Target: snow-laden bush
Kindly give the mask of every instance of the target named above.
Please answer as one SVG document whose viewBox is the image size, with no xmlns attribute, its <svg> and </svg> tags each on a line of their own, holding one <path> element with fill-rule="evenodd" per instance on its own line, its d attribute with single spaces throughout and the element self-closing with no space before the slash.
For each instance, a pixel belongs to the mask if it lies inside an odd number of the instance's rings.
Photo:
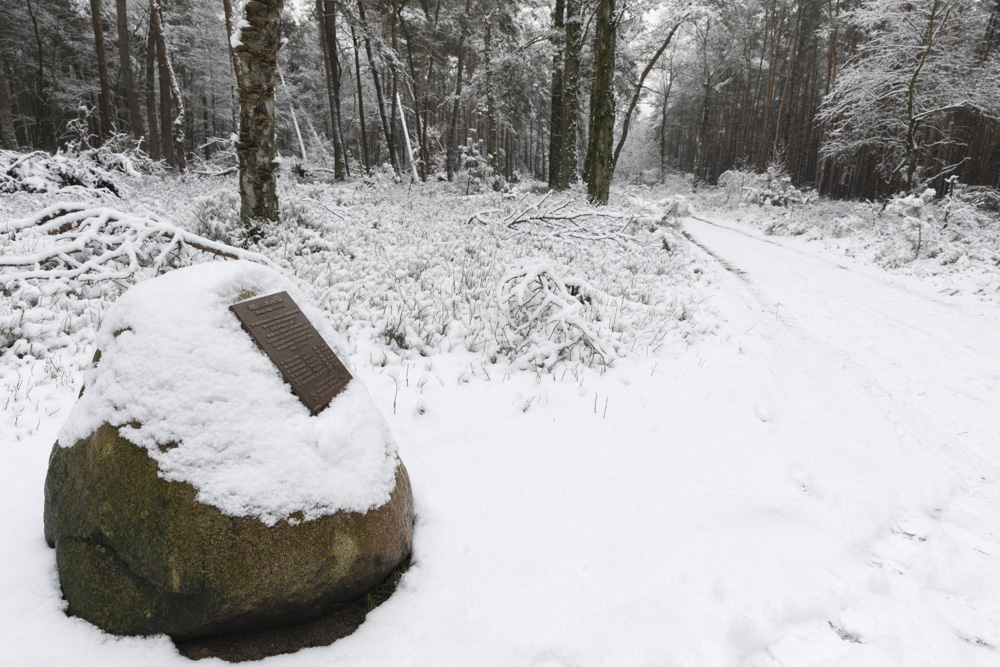
<svg viewBox="0 0 1000 667">
<path fill-rule="evenodd" d="M 688 198 L 683 195 L 677 194 L 657 201 L 657 204 L 662 214 L 661 224 L 671 224 L 675 223 L 680 219 L 692 215 L 694 210 Z"/>
<path fill-rule="evenodd" d="M 43 151 L 24 153 L 13 151 L 0 151 L 0 195 L 20 192 L 37 193 L 72 192 L 79 195 L 100 191 L 118 197 L 125 196 L 125 182 L 127 178 L 135 179 L 158 170 L 157 166 L 138 147 L 136 142 L 125 134 L 115 134 L 103 145 L 91 148 L 85 137 L 73 139 L 62 149 L 53 155 Z"/>
<path fill-rule="evenodd" d="M 476 193 L 491 190 L 498 191 L 503 187 L 502 177 L 496 173 L 491 164 L 488 155 L 481 154 L 477 142 L 471 140 L 468 144 L 460 147 L 461 155 L 461 168 L 466 185 L 466 194 Z"/>
<path fill-rule="evenodd" d="M 113 174 L 102 166 L 90 160 L 59 153 L 53 156 L 41 150 L 26 154 L 9 151 L 0 151 L 0 193 L 10 194 L 18 192 L 41 193 L 74 190 L 79 193 L 98 190 L 117 196 L 123 194 L 118 175 Z"/>
<path fill-rule="evenodd" d="M 515 263 L 501 278 L 498 293 L 499 317 L 495 330 L 500 352 L 519 368 L 541 368 L 550 369 L 560 360 L 581 361 L 591 366 L 595 362 L 607 365 L 616 357 L 612 344 L 596 321 L 593 305 L 586 282 L 578 279 L 562 280 L 550 262 L 533 258 L 525 258 Z"/>
<path fill-rule="evenodd" d="M 814 191 L 801 191 L 793 185 L 790 177 L 779 166 L 771 165 L 762 175 L 746 169 L 735 169 L 724 172 L 718 179 L 718 185 L 726 194 L 727 203 L 742 203 L 761 206 L 785 208 L 795 205 L 806 205 L 814 202 L 817 196 Z"/>
<path fill-rule="evenodd" d="M 241 223 L 239 218 L 240 200 L 237 192 L 216 193 L 209 196 L 195 198 L 192 214 L 193 230 L 196 234 L 215 241 L 229 245 L 239 247 L 243 246 L 247 236 L 245 227 Z"/>
<path fill-rule="evenodd" d="M 886 204 L 885 209 L 888 212 L 898 214 L 908 221 L 918 221 L 922 220 L 927 216 L 928 206 L 934 199 L 935 195 L 935 190 L 928 188 L 918 194 L 914 193 L 897 195 L 891 198 Z"/>
</svg>

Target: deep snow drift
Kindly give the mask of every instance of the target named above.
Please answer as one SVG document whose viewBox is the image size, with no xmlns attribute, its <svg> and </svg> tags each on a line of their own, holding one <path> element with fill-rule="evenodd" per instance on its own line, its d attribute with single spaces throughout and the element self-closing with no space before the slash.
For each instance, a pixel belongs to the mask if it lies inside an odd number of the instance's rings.
<svg viewBox="0 0 1000 667">
<path fill-rule="evenodd" d="M 376 202 L 370 194 L 300 186 L 300 215 L 330 222 L 297 236 L 286 231 L 271 249 L 347 339 L 349 359 L 389 424 L 413 480 L 417 516 L 413 564 L 395 594 L 353 635 L 330 646 L 266 660 L 272 665 L 704 665 L 765 667 L 811 665 L 1000 665 L 1000 409 L 1000 310 L 973 290 L 949 297 L 934 283 L 884 270 L 807 239 L 770 236 L 714 214 L 633 247 L 535 234 L 530 241 L 506 225 L 469 223 L 472 214 L 504 203 L 389 190 Z M 114 638 L 63 614 L 52 555 L 41 536 L 41 491 L 49 448 L 74 399 L 90 348 L 85 331 L 44 337 L 49 362 L 24 355 L 3 372 L 11 406 L 0 425 L 0 502 L 10 509 L 0 551 L 6 570 L 0 584 L 0 628 L 7 663 L 15 665 L 187 665 L 166 638 Z M 489 334 L 499 279 L 526 257 L 544 257 L 565 282 L 576 274 L 594 293 L 583 316 L 620 357 L 609 367 L 568 356 L 548 370 L 527 370 Z M 649 201 L 663 195 L 639 192 L 632 197 Z"/>
</svg>

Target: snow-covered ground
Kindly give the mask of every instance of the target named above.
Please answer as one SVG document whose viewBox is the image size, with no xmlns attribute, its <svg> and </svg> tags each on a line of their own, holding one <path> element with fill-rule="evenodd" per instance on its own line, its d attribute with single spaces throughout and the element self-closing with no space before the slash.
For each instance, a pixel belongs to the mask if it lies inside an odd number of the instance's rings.
<svg viewBox="0 0 1000 667">
<path fill-rule="evenodd" d="M 412 566 L 394 595 L 351 636 L 332 645 L 268 659 L 268 665 L 723 666 L 1000 665 L 1000 313 L 994 301 L 970 294 L 943 294 L 935 282 L 887 271 L 801 237 L 777 237 L 713 214 L 682 220 L 685 236 L 649 237 L 677 247 L 657 255 L 647 248 L 568 252 L 547 239 L 513 252 L 523 241 L 505 234 L 487 254 L 479 254 L 498 227 L 468 223 L 468 201 L 390 191 L 385 200 L 333 203 L 316 188 L 309 195 L 337 217 L 363 222 L 361 232 L 319 227 L 313 240 L 354 256 L 342 271 L 312 274 L 300 244 L 285 265 L 313 288 L 310 294 L 353 345 L 351 361 L 389 422 L 413 481 L 417 515 Z M 2 368 L 8 406 L 0 423 L 0 502 L 7 509 L 0 549 L 0 663 L 14 665 L 186 665 L 167 638 L 116 638 L 63 614 L 53 554 L 42 540 L 42 488 L 50 446 L 75 400 L 80 371 L 91 353 L 85 331 L 55 350 L 74 359 Z M 594 291 L 593 309 L 618 313 L 638 330 L 627 336 L 602 318 L 587 321 L 619 351 L 610 368 L 576 359 L 535 373 L 472 324 L 485 317 L 442 280 L 433 252 L 442 246 L 453 263 L 466 254 L 476 265 L 459 276 L 462 283 L 499 276 L 530 254 L 547 253 L 555 272 L 579 271 Z M 337 296 L 366 281 L 380 289 L 395 281 L 402 297 L 379 310 L 363 295 Z M 435 291 L 442 291 L 460 328 L 435 334 Z M 422 211 L 433 210 L 464 225 L 426 232 Z M 410 331 L 386 331 L 386 322 L 427 309 Z"/>
</svg>

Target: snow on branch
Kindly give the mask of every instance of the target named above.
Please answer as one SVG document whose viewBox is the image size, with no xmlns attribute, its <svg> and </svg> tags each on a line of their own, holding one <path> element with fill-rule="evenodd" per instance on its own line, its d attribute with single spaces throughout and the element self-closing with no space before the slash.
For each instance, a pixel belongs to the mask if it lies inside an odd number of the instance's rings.
<svg viewBox="0 0 1000 667">
<path fill-rule="evenodd" d="M 22 241 L 33 240 L 34 253 L 20 255 L 0 255 L 0 284 L 33 279 L 67 279 L 88 282 L 125 279 L 134 276 L 140 269 L 149 268 L 155 273 L 188 248 L 231 259 L 244 259 L 277 268 L 274 262 L 262 255 L 210 240 L 187 231 L 154 214 L 131 214 L 104 207 L 89 207 L 83 204 L 61 203 L 49 207 L 27 218 L 10 221 L 0 229 L 0 234 Z"/>
<path fill-rule="evenodd" d="M 588 299 L 586 284 L 581 281 L 563 281 L 548 262 L 528 259 L 520 262 L 510 268 L 500 281 L 499 300 L 501 319 L 496 330 L 498 342 L 514 364 L 524 367 L 549 368 L 562 359 L 579 359 L 590 363 L 597 361 L 608 366 L 617 356 L 613 347 L 585 317 L 584 304 Z"/>
<path fill-rule="evenodd" d="M 626 247 L 636 243 L 635 238 L 627 232 L 630 225 L 652 222 L 655 227 L 659 220 L 648 220 L 644 217 L 591 206 L 565 197 L 554 197 L 551 191 L 537 201 L 525 206 L 526 194 L 509 209 L 491 209 L 475 213 L 467 222 L 491 225 L 536 236 L 542 239 L 553 239 L 571 242 L 604 242 Z"/>
</svg>

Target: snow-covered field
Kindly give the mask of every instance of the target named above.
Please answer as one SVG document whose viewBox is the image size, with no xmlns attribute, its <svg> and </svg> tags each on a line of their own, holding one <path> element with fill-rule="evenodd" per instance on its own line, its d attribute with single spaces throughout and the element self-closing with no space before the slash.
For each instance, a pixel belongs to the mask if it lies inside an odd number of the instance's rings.
<svg viewBox="0 0 1000 667">
<path fill-rule="evenodd" d="M 518 218 L 524 211 L 553 212 L 543 193 L 465 196 L 444 186 L 396 186 L 376 180 L 365 185 L 283 184 L 286 227 L 260 251 L 282 265 L 347 340 L 354 369 L 389 422 L 412 478 L 417 512 L 413 560 L 398 590 L 351 636 L 330 646 L 265 660 L 272 665 L 723 666 L 1000 665 L 1000 312 L 991 274 L 988 232 L 943 274 L 895 268 L 846 249 L 877 244 L 858 222 L 851 234 L 780 236 L 792 224 L 827 224 L 807 207 L 782 216 L 768 209 L 725 209 L 714 194 L 691 198 L 696 217 L 660 220 L 672 201 L 665 191 L 618 190 L 608 217 L 582 219 L 583 227 Z M 14 665 L 185 665 L 168 638 L 116 638 L 64 614 L 53 558 L 42 537 L 42 489 L 50 446 L 75 400 L 105 303 L 122 288 L 107 280 L 83 291 L 58 282 L 0 292 L 0 301 L 0 501 L 7 510 L 0 550 L 0 663 Z M 189 230 L 224 241 L 233 229 L 231 183 L 129 180 L 127 199 L 81 191 L 0 195 L 0 227 L 67 198 L 134 213 L 157 212 Z M 517 317 L 531 308 L 536 277 L 556 306 L 535 330 Z M 45 240 L 0 235 L 0 257 L 39 250 Z M 786 221 L 776 227 L 740 223 L 750 214 Z M 562 212 L 587 210 L 575 199 Z"/>
</svg>

